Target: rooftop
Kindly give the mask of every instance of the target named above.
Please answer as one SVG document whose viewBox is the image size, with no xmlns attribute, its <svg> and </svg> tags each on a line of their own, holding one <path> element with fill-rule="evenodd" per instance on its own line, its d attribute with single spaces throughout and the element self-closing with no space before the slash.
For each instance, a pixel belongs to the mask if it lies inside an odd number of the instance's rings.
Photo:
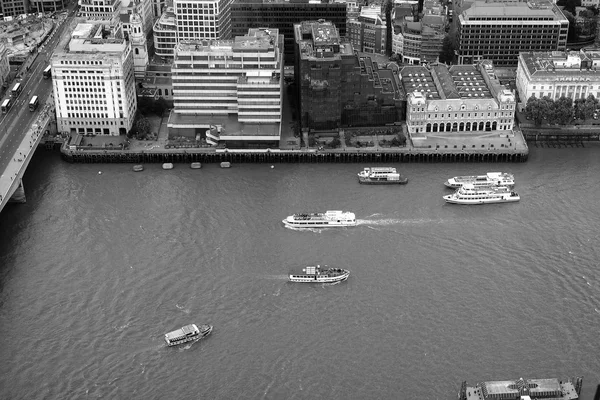
<svg viewBox="0 0 600 400">
<path fill-rule="evenodd" d="M 600 66 L 600 49 L 591 49 L 593 50 L 541 52 L 522 52 L 520 55 L 520 62 L 531 76 L 542 77 L 555 77 L 561 75 L 584 77 L 588 76 L 598 76 L 600 73 L 598 70 Z"/>
<path fill-rule="evenodd" d="M 562 20 L 566 21 L 566 18 L 558 8 L 548 0 L 538 0 L 538 1 L 502 3 L 500 2 L 481 2 L 477 1 L 469 8 L 463 11 L 460 16 L 461 20 L 470 21 L 492 21 L 500 19 L 512 19 L 524 21 L 531 21 L 532 18 L 536 20 Z"/>
</svg>

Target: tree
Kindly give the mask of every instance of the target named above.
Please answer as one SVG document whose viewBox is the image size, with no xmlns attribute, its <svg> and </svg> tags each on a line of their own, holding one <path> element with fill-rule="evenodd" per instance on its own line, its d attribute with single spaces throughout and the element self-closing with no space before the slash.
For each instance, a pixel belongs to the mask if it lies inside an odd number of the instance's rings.
<svg viewBox="0 0 600 400">
<path fill-rule="evenodd" d="M 569 22 L 568 35 L 567 41 L 573 41 L 577 38 L 577 34 L 576 21 L 574 15 L 570 12 L 566 10 L 563 10 L 563 13 Z"/>
<path fill-rule="evenodd" d="M 557 100 L 553 103 L 552 112 L 551 114 L 552 118 L 551 122 L 563 125 L 570 123 L 572 119 L 573 115 L 573 100 L 568 97 L 562 96 Z"/>
<path fill-rule="evenodd" d="M 444 38 L 442 49 L 439 56 L 439 61 L 443 63 L 452 63 L 454 59 L 455 52 L 455 48 L 454 43 L 451 37 L 447 34 Z"/>
<path fill-rule="evenodd" d="M 146 137 L 150 133 L 151 127 L 151 125 L 149 119 L 143 116 L 140 116 L 135 123 L 136 136 L 138 139 L 142 139 Z"/>
<path fill-rule="evenodd" d="M 583 105 L 583 118 L 588 119 L 592 118 L 594 113 L 595 113 L 599 106 L 599 101 L 593 95 L 589 95 L 587 99 L 585 101 Z"/>
<path fill-rule="evenodd" d="M 576 119 L 585 119 L 585 104 L 586 100 L 584 99 L 579 98 L 574 100 L 573 105 L 573 114 Z"/>
<path fill-rule="evenodd" d="M 536 126 L 541 125 L 544 120 L 547 119 L 550 112 L 549 102 L 542 99 L 538 99 L 534 96 L 531 96 L 528 100 L 524 112 L 526 117 L 534 122 Z"/>
<path fill-rule="evenodd" d="M 574 15 L 576 11 L 576 7 L 580 7 L 581 5 L 581 0 L 559 0 L 556 4 L 559 6 L 564 6 L 564 10 L 565 10 Z"/>
</svg>

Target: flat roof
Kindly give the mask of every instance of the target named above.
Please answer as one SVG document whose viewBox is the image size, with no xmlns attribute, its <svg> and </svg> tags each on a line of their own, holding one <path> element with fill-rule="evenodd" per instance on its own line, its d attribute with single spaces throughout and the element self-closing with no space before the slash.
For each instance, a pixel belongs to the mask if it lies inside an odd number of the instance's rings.
<svg viewBox="0 0 600 400">
<path fill-rule="evenodd" d="M 504 17 L 514 19 L 520 18 L 525 23 L 531 23 L 535 21 L 527 20 L 523 18 L 533 18 L 551 20 L 567 20 L 562 13 L 555 5 L 548 1 L 542 0 L 535 3 L 531 2 L 513 2 L 509 3 L 493 2 L 488 3 L 476 1 L 471 7 L 463 11 L 460 17 L 466 21 L 493 22 L 493 18 Z"/>
<path fill-rule="evenodd" d="M 569 76 L 581 78 L 590 77 L 597 79 L 600 74 L 597 67 L 600 67 L 600 51 L 596 50 L 567 51 L 539 52 L 523 52 L 519 54 L 520 63 L 529 73 L 533 77 L 548 77 Z"/>
</svg>

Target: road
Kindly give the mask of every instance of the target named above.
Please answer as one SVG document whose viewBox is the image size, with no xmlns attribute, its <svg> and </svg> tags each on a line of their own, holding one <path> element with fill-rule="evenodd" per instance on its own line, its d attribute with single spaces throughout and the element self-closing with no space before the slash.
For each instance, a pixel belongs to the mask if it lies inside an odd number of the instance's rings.
<svg viewBox="0 0 600 400">
<path fill-rule="evenodd" d="M 56 20 L 55 28 L 52 32 L 50 37 L 39 50 L 37 56 L 31 65 L 28 72 L 23 72 L 21 79 L 17 79 L 8 86 L 6 98 L 10 97 L 10 92 L 15 83 L 21 81 L 22 90 L 7 113 L 0 115 L 0 173 L 4 174 L 9 164 L 15 157 L 15 152 L 46 102 L 52 91 L 52 79 L 43 79 L 42 72 L 49 64 L 50 58 L 65 28 L 69 25 L 72 18 L 74 5 L 70 5 L 68 17 Z M 39 105 L 36 111 L 31 112 L 28 107 L 28 103 L 33 95 L 37 95 L 39 99 Z"/>
</svg>

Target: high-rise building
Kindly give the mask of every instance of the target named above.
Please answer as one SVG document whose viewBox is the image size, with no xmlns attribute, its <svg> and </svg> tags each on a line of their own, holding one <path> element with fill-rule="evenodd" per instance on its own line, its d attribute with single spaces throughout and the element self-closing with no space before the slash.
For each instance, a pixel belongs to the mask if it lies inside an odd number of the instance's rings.
<svg viewBox="0 0 600 400">
<path fill-rule="evenodd" d="M 306 21 L 314 21 L 322 19 L 332 22 L 337 28 L 342 37 L 346 36 L 347 5 L 343 3 L 326 0 L 296 0 L 292 1 L 286 0 L 236 0 L 231 6 L 231 20 L 232 36 L 244 35 L 251 28 L 268 27 L 278 29 L 284 36 L 285 43 L 284 48 L 285 56 L 284 60 L 286 65 L 293 65 L 295 44 L 294 37 L 294 25 Z"/>
<path fill-rule="evenodd" d="M 1 0 L 0 5 L 1 5 L 2 17 L 17 16 L 23 14 L 29 13 L 29 2 L 26 0 Z"/>
<path fill-rule="evenodd" d="M 283 72 L 283 36 L 275 29 L 264 29 L 250 29 L 246 35 L 237 37 L 233 40 L 221 40 L 180 42 L 175 48 L 175 54 L 172 69 L 172 79 L 174 108 L 171 113 L 168 125 L 171 134 L 176 135 L 190 136 L 205 140 L 209 145 L 222 145 L 232 148 L 278 148 L 281 131 Z"/>
<path fill-rule="evenodd" d="M 166 0 L 152 0 L 152 10 L 154 18 L 154 19 L 159 18 L 167 7 L 168 5 Z"/>
<path fill-rule="evenodd" d="M 427 66 L 406 66 L 401 71 L 402 83 L 407 94 L 407 108 L 406 125 L 413 141 L 425 138 L 430 135 L 443 132 L 447 134 L 460 133 L 487 135 L 494 133 L 512 133 L 516 103 L 514 93 L 500 83 L 496 76 L 493 64 L 487 59 L 476 65 L 454 65 L 449 67 L 444 64 L 435 64 Z"/>
<path fill-rule="evenodd" d="M 91 22 L 78 23 L 71 34 L 63 38 L 51 59 L 53 89 L 58 129 L 61 132 L 84 134 L 125 135 L 132 127 L 137 108 L 134 74 L 134 63 L 130 42 L 125 40 L 120 24 L 112 26 Z"/>
<path fill-rule="evenodd" d="M 80 10 L 81 16 L 89 20 L 98 20 L 111 21 L 118 15 L 121 4 L 121 0 L 80 0 Z"/>
<path fill-rule="evenodd" d="M 298 90 L 298 102 L 302 129 L 315 130 L 329 130 L 347 126 L 363 126 L 384 125 L 398 121 L 400 106 L 403 101 L 400 90 L 398 76 L 392 69 L 382 68 L 368 57 L 359 57 L 354 51 L 351 43 L 341 38 L 336 28 L 331 22 L 321 21 L 307 21 L 294 25 L 296 42 L 295 73 Z"/>
<path fill-rule="evenodd" d="M 584 99 L 591 95 L 600 100 L 600 50 L 582 50 L 581 51 L 559 52 L 524 52 L 519 55 L 519 62 L 516 75 L 516 86 L 521 106 L 525 105 L 531 96 L 539 98 L 546 97 L 556 100 L 563 96 L 573 99 Z"/>
<path fill-rule="evenodd" d="M 10 73 L 10 67 L 8 57 L 8 52 L 4 43 L 0 43 L 0 86 L 4 86 L 7 85 L 7 80 Z"/>
<path fill-rule="evenodd" d="M 469 8 L 465 9 L 458 15 L 454 16 L 458 25 L 458 58 L 459 64 L 473 64 L 485 59 L 493 61 L 496 67 L 516 66 L 518 62 L 518 56 L 520 52 L 542 51 L 563 51 L 566 47 L 569 22 L 557 5 L 548 0 L 537 0 L 525 2 L 491 2 L 475 1 Z"/>
<path fill-rule="evenodd" d="M 231 28 L 230 7 L 233 0 L 174 0 L 173 4 L 176 17 L 177 35 L 177 41 L 227 39 L 231 39 Z"/>
</svg>

